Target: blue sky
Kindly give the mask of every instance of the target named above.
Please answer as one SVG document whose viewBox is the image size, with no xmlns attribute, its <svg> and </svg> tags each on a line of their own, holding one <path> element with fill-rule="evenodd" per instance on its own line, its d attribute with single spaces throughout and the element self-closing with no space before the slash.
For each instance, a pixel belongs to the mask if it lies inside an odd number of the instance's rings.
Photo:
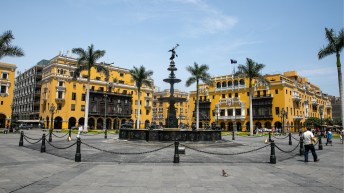
<svg viewBox="0 0 344 193">
<path fill-rule="evenodd" d="M 209 73 L 214 76 L 230 74 L 234 70 L 229 59 L 236 59 L 240 65 L 246 63 L 246 58 L 250 58 L 259 63 L 266 64 L 263 74 L 281 73 L 285 71 L 297 70 L 301 76 L 308 77 L 309 81 L 319 86 L 327 94 L 339 96 L 335 55 L 328 57 L 322 60 L 317 60 L 317 54 L 320 48 L 327 44 L 324 32 L 325 27 L 332 28 L 337 32 L 343 28 L 344 9 L 343 0 L 242 0 L 238 1 L 220 0 L 58 0 L 1 0 L 1 8 L 0 17 L 3 18 L 0 27 L 0 34 L 7 30 L 12 30 L 15 37 L 13 44 L 22 47 L 26 56 L 19 58 L 4 57 L 1 61 L 16 64 L 20 72 L 34 65 L 42 59 L 50 59 L 57 55 L 61 50 L 66 51 L 78 47 L 87 48 L 90 44 L 94 44 L 96 49 L 106 50 L 106 55 L 99 61 L 112 62 L 117 66 L 130 69 L 134 66 L 144 65 L 146 68 L 154 71 L 153 79 L 160 89 L 167 89 L 168 85 L 161 80 L 168 77 L 169 50 L 178 43 L 176 65 L 178 69 L 175 75 L 183 81 L 175 86 L 183 91 L 195 90 L 195 85 L 185 88 L 185 81 L 189 75 L 185 68 L 195 62 L 210 65 Z M 344 63 L 343 52 L 340 60 Z"/>
</svg>

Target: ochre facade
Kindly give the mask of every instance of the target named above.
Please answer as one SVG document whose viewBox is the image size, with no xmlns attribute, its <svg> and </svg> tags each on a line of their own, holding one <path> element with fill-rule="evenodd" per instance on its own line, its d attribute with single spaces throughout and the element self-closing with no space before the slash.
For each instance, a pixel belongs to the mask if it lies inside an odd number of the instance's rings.
<svg viewBox="0 0 344 193">
<path fill-rule="evenodd" d="M 8 128 L 10 124 L 11 120 L 12 112 L 12 107 L 11 107 L 13 99 L 14 88 L 15 84 L 14 85 L 15 77 L 16 65 L 2 62 L 0 62 L 0 128 Z"/>
<path fill-rule="evenodd" d="M 330 98 L 321 91 L 319 87 L 311 83 L 305 78 L 298 75 L 296 71 L 291 71 L 281 74 L 264 75 L 265 79 L 269 81 L 267 84 L 253 80 L 254 93 L 253 98 L 253 128 L 283 129 L 283 131 L 299 131 L 305 128 L 305 120 L 310 117 L 316 117 L 324 119 L 332 117 L 332 112 Z M 205 128 L 207 124 L 218 124 L 224 130 L 249 131 L 249 82 L 248 78 L 229 75 L 227 76 L 221 76 L 213 78 L 214 85 L 210 86 L 205 84 L 199 86 L 200 92 L 200 128 Z M 190 110 L 195 112 L 196 91 L 190 92 Z M 189 116 L 190 122 L 195 122 L 196 116 Z"/>
<path fill-rule="evenodd" d="M 72 79 L 76 66 L 76 59 L 61 55 L 59 55 L 50 60 L 49 64 L 43 69 L 40 107 L 40 117 L 46 128 L 51 128 L 51 119 L 53 116 L 53 127 L 57 129 L 64 129 L 71 128 L 84 123 L 86 86 L 87 84 L 87 71 L 83 71 L 77 80 Z M 103 63 L 99 63 L 96 65 L 104 65 L 109 71 L 109 78 L 106 82 L 105 75 L 93 68 L 91 69 L 90 98 L 88 125 L 91 129 L 99 129 L 104 128 L 105 118 L 106 116 L 106 125 L 108 129 L 116 129 L 126 122 L 136 122 L 137 103 L 138 99 L 137 90 L 135 83 L 132 79 L 128 69 L 126 69 Z M 151 123 L 152 117 L 153 88 L 144 87 L 142 89 L 141 101 L 140 129 Z"/>
</svg>

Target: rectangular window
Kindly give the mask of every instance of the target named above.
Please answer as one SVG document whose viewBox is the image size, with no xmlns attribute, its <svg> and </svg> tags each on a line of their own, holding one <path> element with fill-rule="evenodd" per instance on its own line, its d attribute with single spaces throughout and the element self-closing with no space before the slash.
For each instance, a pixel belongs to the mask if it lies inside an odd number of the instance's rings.
<svg viewBox="0 0 344 193">
<path fill-rule="evenodd" d="M 71 104 L 71 111 L 75 111 L 75 104 Z"/>
<path fill-rule="evenodd" d="M 266 97 L 266 90 L 263 90 L 263 96 Z"/>
<path fill-rule="evenodd" d="M 276 115 L 279 115 L 280 112 L 279 107 L 275 107 L 275 111 Z"/>
<path fill-rule="evenodd" d="M 58 91 L 58 99 L 62 99 L 63 97 L 63 91 Z"/>
<path fill-rule="evenodd" d="M 72 100 L 76 100 L 76 93 L 72 93 Z"/>
<path fill-rule="evenodd" d="M 275 89 L 275 94 L 278 94 L 278 89 Z"/>
<path fill-rule="evenodd" d="M 76 89 L 76 83 L 73 83 L 73 89 Z"/>
<path fill-rule="evenodd" d="M 1 105 L 3 105 L 3 101 L 1 101 Z"/>
<path fill-rule="evenodd" d="M 85 111 L 85 105 L 81 105 L 81 111 Z"/>
<path fill-rule="evenodd" d="M 59 103 L 57 105 L 57 110 L 61 110 L 62 109 L 62 105 L 63 104 Z"/>
<path fill-rule="evenodd" d="M 228 109 L 227 112 L 228 117 L 229 116 L 233 116 L 233 109 Z"/>
<path fill-rule="evenodd" d="M 235 93 L 235 97 L 238 97 L 238 93 Z"/>
<path fill-rule="evenodd" d="M 83 94 L 82 95 L 81 100 L 84 101 L 85 101 L 85 96 L 87 95 Z"/>
<path fill-rule="evenodd" d="M 223 109 L 221 110 L 220 111 L 220 116 L 225 116 L 225 110 Z"/>
<path fill-rule="evenodd" d="M 250 96 L 250 94 L 251 93 L 247 92 L 247 96 Z"/>
<path fill-rule="evenodd" d="M 2 79 L 8 79 L 8 73 L 4 72 L 2 74 Z"/>
<path fill-rule="evenodd" d="M 3 86 L 3 84 L 0 88 L 0 92 L 1 94 L 5 94 L 6 92 L 6 86 Z"/>
<path fill-rule="evenodd" d="M 120 77 L 123 77 L 124 75 L 124 73 L 120 73 Z"/>
<path fill-rule="evenodd" d="M 225 98 L 225 94 L 222 94 L 222 98 Z"/>
<path fill-rule="evenodd" d="M 96 80 L 100 80 L 101 78 L 100 77 L 96 77 Z"/>
<path fill-rule="evenodd" d="M 149 115 L 150 111 L 148 110 L 146 110 L 146 115 Z"/>
<path fill-rule="evenodd" d="M 230 92 L 228 95 L 229 98 L 232 98 L 232 94 Z"/>
<path fill-rule="evenodd" d="M 61 81 L 59 81 L 58 84 L 58 86 L 63 86 L 63 82 Z"/>
</svg>

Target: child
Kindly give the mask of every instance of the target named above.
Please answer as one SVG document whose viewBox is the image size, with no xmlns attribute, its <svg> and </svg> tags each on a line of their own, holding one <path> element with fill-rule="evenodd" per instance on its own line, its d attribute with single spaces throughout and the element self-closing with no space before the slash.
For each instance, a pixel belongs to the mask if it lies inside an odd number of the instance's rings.
<svg viewBox="0 0 344 193">
<path fill-rule="evenodd" d="M 327 134 L 327 138 L 326 147 L 327 145 L 327 144 L 331 144 L 332 147 L 332 134 L 331 129 L 330 129 Z"/>
</svg>

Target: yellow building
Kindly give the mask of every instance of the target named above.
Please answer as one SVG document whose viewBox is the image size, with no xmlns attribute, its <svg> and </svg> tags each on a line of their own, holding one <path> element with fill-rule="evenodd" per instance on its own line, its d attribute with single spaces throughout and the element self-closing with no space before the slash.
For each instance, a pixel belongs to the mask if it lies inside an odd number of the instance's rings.
<svg viewBox="0 0 344 193">
<path fill-rule="evenodd" d="M 16 65 L 0 62 L 0 128 L 2 128 L 9 127 L 11 119 L 12 109 L 11 107 L 13 99 L 14 84 L 15 76 Z"/>
<path fill-rule="evenodd" d="M 254 95 L 252 100 L 254 129 L 258 128 L 281 129 L 293 131 L 298 131 L 304 128 L 304 123 L 306 119 L 310 117 L 327 118 L 332 118 L 332 109 L 330 99 L 327 95 L 322 93 L 319 87 L 308 82 L 307 78 L 299 76 L 296 71 L 292 71 L 279 74 L 265 75 L 265 79 L 269 81 L 269 85 L 253 81 L 254 89 Z M 248 79 L 244 77 L 237 77 L 229 75 L 227 76 L 221 76 L 212 78 L 215 84 L 211 87 L 203 84 L 199 86 L 200 92 L 200 128 L 204 128 L 208 124 L 218 124 L 223 130 L 231 130 L 236 129 L 239 131 L 249 130 L 249 96 Z M 190 112 L 195 110 L 195 103 L 196 91 L 190 92 Z M 196 120 L 195 116 L 191 116 L 190 122 Z"/>
<path fill-rule="evenodd" d="M 83 71 L 78 80 L 72 80 L 73 74 L 76 68 L 77 59 L 61 55 L 59 55 L 50 60 L 49 64 L 43 69 L 42 80 L 40 108 L 40 118 L 45 124 L 46 128 L 64 129 L 71 128 L 79 124 L 83 125 L 84 121 L 87 75 L 87 71 Z M 123 123 L 130 121 L 136 123 L 137 101 L 137 90 L 128 69 L 126 69 L 103 63 L 99 63 L 96 65 L 103 65 L 109 69 L 109 78 L 106 82 L 105 75 L 92 67 L 91 74 L 89 110 L 88 126 L 92 129 L 103 129 L 105 125 L 104 123 L 106 118 L 106 129 L 119 129 Z M 144 128 L 145 124 L 148 125 L 152 119 L 151 107 L 153 98 L 153 88 L 143 87 L 140 101 L 141 105 L 140 128 Z M 50 124 L 53 117 L 53 125 Z"/>
<path fill-rule="evenodd" d="M 158 99 L 163 98 L 165 98 L 170 96 L 170 90 L 168 89 L 162 90 L 164 91 L 154 93 L 153 106 L 153 118 L 152 122 L 154 122 L 158 125 L 166 125 L 166 120 L 168 111 L 169 103 Z M 175 103 L 176 112 L 176 116 L 178 120 L 178 125 L 183 124 L 187 125 L 189 124 L 190 125 L 188 117 L 189 117 L 189 104 L 188 102 L 189 98 L 189 94 L 186 92 L 178 91 L 180 90 L 176 89 L 174 91 L 174 96 L 178 98 L 182 98 L 186 100 L 185 102 L 179 102 Z"/>
</svg>

